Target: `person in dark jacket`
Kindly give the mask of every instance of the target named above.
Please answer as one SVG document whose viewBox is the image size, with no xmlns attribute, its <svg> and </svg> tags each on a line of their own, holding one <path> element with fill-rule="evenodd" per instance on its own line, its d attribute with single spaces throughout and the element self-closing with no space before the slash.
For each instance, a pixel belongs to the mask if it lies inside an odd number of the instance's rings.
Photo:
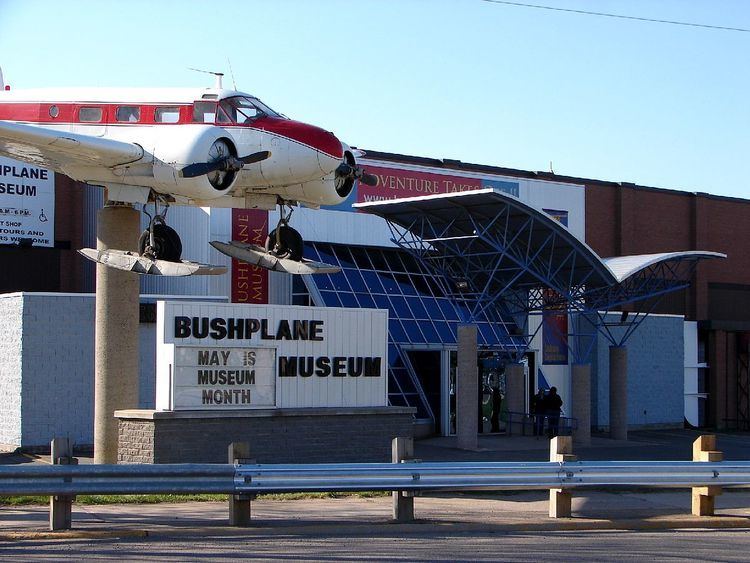
<svg viewBox="0 0 750 563">
<path fill-rule="evenodd" d="M 530 404 L 530 411 L 532 416 L 533 428 L 533 436 L 540 436 L 544 434 L 544 426 L 546 413 L 545 408 L 545 395 L 543 389 L 539 388 L 537 393 L 532 398 Z"/>
<path fill-rule="evenodd" d="M 557 388 L 552 386 L 549 393 L 545 398 L 545 408 L 549 421 L 548 435 L 550 439 L 553 437 L 558 435 L 559 427 L 559 420 L 561 412 L 561 409 L 563 402 L 561 398 L 557 393 Z"/>
</svg>

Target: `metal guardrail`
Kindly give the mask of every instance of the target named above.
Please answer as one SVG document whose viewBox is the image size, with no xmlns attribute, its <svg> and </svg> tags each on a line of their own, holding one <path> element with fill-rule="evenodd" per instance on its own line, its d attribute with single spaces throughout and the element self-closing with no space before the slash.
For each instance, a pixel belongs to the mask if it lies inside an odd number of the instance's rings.
<svg viewBox="0 0 750 563">
<path fill-rule="evenodd" d="M 272 492 L 390 491 L 489 490 L 518 489 L 567 489 L 606 486 L 682 487 L 750 487 L 750 461 L 694 462 L 596 462 L 574 461 L 570 462 L 411 462 L 401 463 L 220 465 L 216 464 L 0 466 L 0 495 L 153 494 L 223 493 L 236 495 Z"/>
</svg>

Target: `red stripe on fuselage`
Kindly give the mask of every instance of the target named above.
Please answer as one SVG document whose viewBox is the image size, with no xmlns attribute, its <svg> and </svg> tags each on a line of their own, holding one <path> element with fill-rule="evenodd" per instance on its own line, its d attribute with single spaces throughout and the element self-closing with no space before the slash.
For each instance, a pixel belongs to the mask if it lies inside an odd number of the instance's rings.
<svg viewBox="0 0 750 563">
<path fill-rule="evenodd" d="M 191 105 L 180 104 L 94 103 L 56 103 L 52 102 L 32 103 L 0 102 L 0 120 L 19 121 L 30 123 L 67 125 L 78 124 L 85 126 L 118 125 L 126 125 L 136 127 L 140 125 L 164 125 L 173 126 L 183 124 L 193 124 Z M 343 149 L 340 141 L 331 133 L 321 128 L 297 121 L 272 117 L 261 117 L 250 122 L 241 124 L 214 124 L 219 127 L 234 128 L 249 128 L 274 134 L 303 144 L 337 159 L 343 158 Z M 180 118 L 178 123 L 163 123 L 154 121 L 154 112 L 157 107 L 173 107 L 180 106 Z M 136 123 L 115 120 L 116 108 L 124 106 L 137 106 L 141 108 L 141 120 Z M 98 122 L 79 122 L 78 109 L 82 107 L 102 107 L 102 120 Z M 56 117 L 50 116 L 50 109 L 53 105 L 58 109 Z"/>
</svg>

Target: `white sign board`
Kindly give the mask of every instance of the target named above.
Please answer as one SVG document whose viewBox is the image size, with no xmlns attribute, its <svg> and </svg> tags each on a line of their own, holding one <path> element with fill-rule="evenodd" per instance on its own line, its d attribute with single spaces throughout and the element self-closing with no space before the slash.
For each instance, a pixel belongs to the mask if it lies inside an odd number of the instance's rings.
<svg viewBox="0 0 750 563">
<path fill-rule="evenodd" d="M 0 244 L 16 244 L 21 239 L 30 239 L 34 246 L 54 247 L 54 239 L 55 189 L 54 172 L 25 163 L 0 157 Z"/>
<path fill-rule="evenodd" d="M 175 350 L 173 393 L 175 409 L 197 409 L 216 406 L 262 407 L 275 406 L 275 350 L 271 348 L 228 348 L 185 346 L 177 346 Z"/>
<path fill-rule="evenodd" d="M 157 373 L 156 410 L 223 410 L 257 408 L 306 408 L 387 406 L 387 311 L 383 310 L 236 304 L 159 301 L 157 305 Z"/>
</svg>

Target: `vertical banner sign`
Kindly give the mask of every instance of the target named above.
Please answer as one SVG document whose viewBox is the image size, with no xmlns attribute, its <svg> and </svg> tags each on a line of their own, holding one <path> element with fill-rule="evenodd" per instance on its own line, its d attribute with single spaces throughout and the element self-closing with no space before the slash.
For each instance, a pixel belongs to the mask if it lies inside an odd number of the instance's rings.
<svg viewBox="0 0 750 563">
<path fill-rule="evenodd" d="M 231 299 L 232 303 L 268 304 L 268 270 L 232 258 L 231 277 Z M 264 210 L 248 209 L 232 209 L 232 240 L 263 246 L 268 233 L 268 212 Z"/>
<path fill-rule="evenodd" d="M 545 289 L 543 293 L 544 302 L 542 340 L 542 363 L 548 365 L 568 365 L 568 315 L 565 303 L 561 296 L 553 290 Z"/>
<path fill-rule="evenodd" d="M 29 240 L 35 246 L 54 247 L 54 223 L 55 203 L 54 172 L 18 161 L 0 157 L 0 244 L 18 244 L 21 239 Z"/>
</svg>

